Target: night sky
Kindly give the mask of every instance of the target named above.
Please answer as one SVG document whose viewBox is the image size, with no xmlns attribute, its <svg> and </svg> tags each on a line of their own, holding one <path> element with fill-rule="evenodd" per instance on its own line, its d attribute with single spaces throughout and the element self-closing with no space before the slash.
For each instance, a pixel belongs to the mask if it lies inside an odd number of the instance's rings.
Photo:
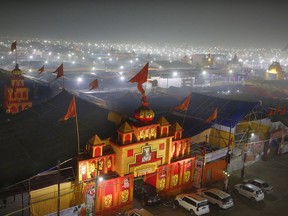
<svg viewBox="0 0 288 216">
<path fill-rule="evenodd" d="M 174 43 L 181 44 L 186 43 L 197 46 L 251 47 L 283 48 L 288 42 L 288 4 L 283 1 L 270 1 L 246 0 L 242 1 L 208 0 L 128 0 L 57 0 L 40 0 L 36 1 L 2 0 L 0 4 L 0 18 L 1 37 L 6 36 L 16 39 L 19 37 L 49 39 L 84 40 L 115 42 L 125 42 Z"/>
</svg>

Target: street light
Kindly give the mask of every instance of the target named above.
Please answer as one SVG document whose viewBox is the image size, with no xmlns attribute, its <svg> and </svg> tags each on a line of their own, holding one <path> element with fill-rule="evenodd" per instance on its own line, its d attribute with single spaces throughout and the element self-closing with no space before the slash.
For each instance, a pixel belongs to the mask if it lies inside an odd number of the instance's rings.
<svg viewBox="0 0 288 216">
<path fill-rule="evenodd" d="M 93 212 L 94 214 L 92 215 L 96 215 L 97 207 L 97 199 L 98 183 L 102 181 L 103 181 L 103 177 L 99 176 L 98 174 L 99 170 L 97 166 L 96 172 L 95 185 L 94 205 Z"/>
<path fill-rule="evenodd" d="M 230 192 L 228 191 L 229 189 L 229 178 L 230 174 L 228 172 L 224 171 L 223 170 L 224 178 L 224 186 L 223 190 L 226 192 Z"/>
</svg>

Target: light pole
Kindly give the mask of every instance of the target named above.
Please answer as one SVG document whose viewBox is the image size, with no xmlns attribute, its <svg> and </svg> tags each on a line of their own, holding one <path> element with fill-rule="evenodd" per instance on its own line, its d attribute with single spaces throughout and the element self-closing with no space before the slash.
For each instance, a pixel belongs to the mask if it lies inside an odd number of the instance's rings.
<svg viewBox="0 0 288 216">
<path fill-rule="evenodd" d="M 96 214 L 97 208 L 97 199 L 98 187 L 98 183 L 102 181 L 104 179 L 101 177 L 99 177 L 99 162 L 97 162 L 96 172 L 95 181 L 95 190 L 94 201 L 93 216 L 97 215 Z"/>
<path fill-rule="evenodd" d="M 168 82 L 169 76 L 167 74 L 167 90 L 168 88 Z"/>
<path fill-rule="evenodd" d="M 245 173 L 245 166 L 246 156 L 247 156 L 246 152 L 244 152 L 243 161 L 243 166 L 241 170 L 241 179 L 244 179 Z"/>
<path fill-rule="evenodd" d="M 228 172 L 224 171 L 223 170 L 224 178 L 224 186 L 223 190 L 226 192 L 229 192 L 229 178 L 230 174 Z"/>
</svg>

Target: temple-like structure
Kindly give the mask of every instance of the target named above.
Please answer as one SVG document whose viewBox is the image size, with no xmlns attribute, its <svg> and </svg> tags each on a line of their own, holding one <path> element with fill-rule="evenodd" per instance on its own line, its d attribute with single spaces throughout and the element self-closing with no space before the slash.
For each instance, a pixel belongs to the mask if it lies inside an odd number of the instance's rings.
<svg viewBox="0 0 288 216">
<path fill-rule="evenodd" d="M 272 62 L 272 63 L 266 71 L 265 76 L 265 80 L 283 80 L 284 78 L 285 73 L 284 72 L 282 69 L 282 68 L 279 62 L 275 61 Z"/>
<path fill-rule="evenodd" d="M 113 207 L 118 207 L 132 204 L 134 184 L 138 184 L 144 181 L 153 185 L 163 194 L 175 193 L 188 188 L 192 188 L 192 183 L 195 158 L 190 156 L 190 138 L 186 138 L 182 137 L 182 127 L 177 123 L 171 125 L 163 116 L 155 122 L 154 119 L 154 112 L 146 106 L 142 106 L 134 113 L 135 121 L 126 121 L 117 129 L 117 136 L 110 139 L 110 144 L 106 146 L 102 140 L 96 135 L 90 139 L 87 145 L 87 155 L 83 155 L 79 157 L 78 166 L 78 181 L 83 183 L 83 194 L 86 201 L 86 205 L 93 206 L 92 200 L 95 195 L 95 176 L 102 176 L 106 181 L 97 182 L 97 211 L 103 210 Z"/>
<path fill-rule="evenodd" d="M 32 107 L 32 101 L 29 100 L 29 88 L 24 85 L 24 78 L 22 75 L 22 70 L 20 70 L 18 64 L 16 64 L 15 69 L 10 73 L 12 73 L 11 82 L 5 85 L 4 94 L 4 102 L 3 106 L 7 113 L 9 113 L 14 114 L 19 112 L 30 107 Z"/>
</svg>

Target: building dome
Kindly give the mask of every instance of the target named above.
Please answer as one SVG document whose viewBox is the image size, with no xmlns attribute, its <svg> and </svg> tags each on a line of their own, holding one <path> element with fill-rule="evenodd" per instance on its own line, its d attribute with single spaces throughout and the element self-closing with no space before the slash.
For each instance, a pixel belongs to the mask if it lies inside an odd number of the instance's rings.
<svg viewBox="0 0 288 216">
<path fill-rule="evenodd" d="M 148 122 L 153 120 L 154 118 L 154 114 L 153 110 L 152 110 L 147 106 L 143 106 L 139 107 L 139 108 L 135 110 L 134 114 L 134 118 L 137 120 L 141 121 L 142 122 Z"/>
<path fill-rule="evenodd" d="M 20 70 L 18 65 L 17 63 L 14 69 L 13 69 L 11 73 L 13 74 L 11 75 L 17 76 L 21 76 L 23 72 L 21 71 L 23 70 Z"/>
</svg>

